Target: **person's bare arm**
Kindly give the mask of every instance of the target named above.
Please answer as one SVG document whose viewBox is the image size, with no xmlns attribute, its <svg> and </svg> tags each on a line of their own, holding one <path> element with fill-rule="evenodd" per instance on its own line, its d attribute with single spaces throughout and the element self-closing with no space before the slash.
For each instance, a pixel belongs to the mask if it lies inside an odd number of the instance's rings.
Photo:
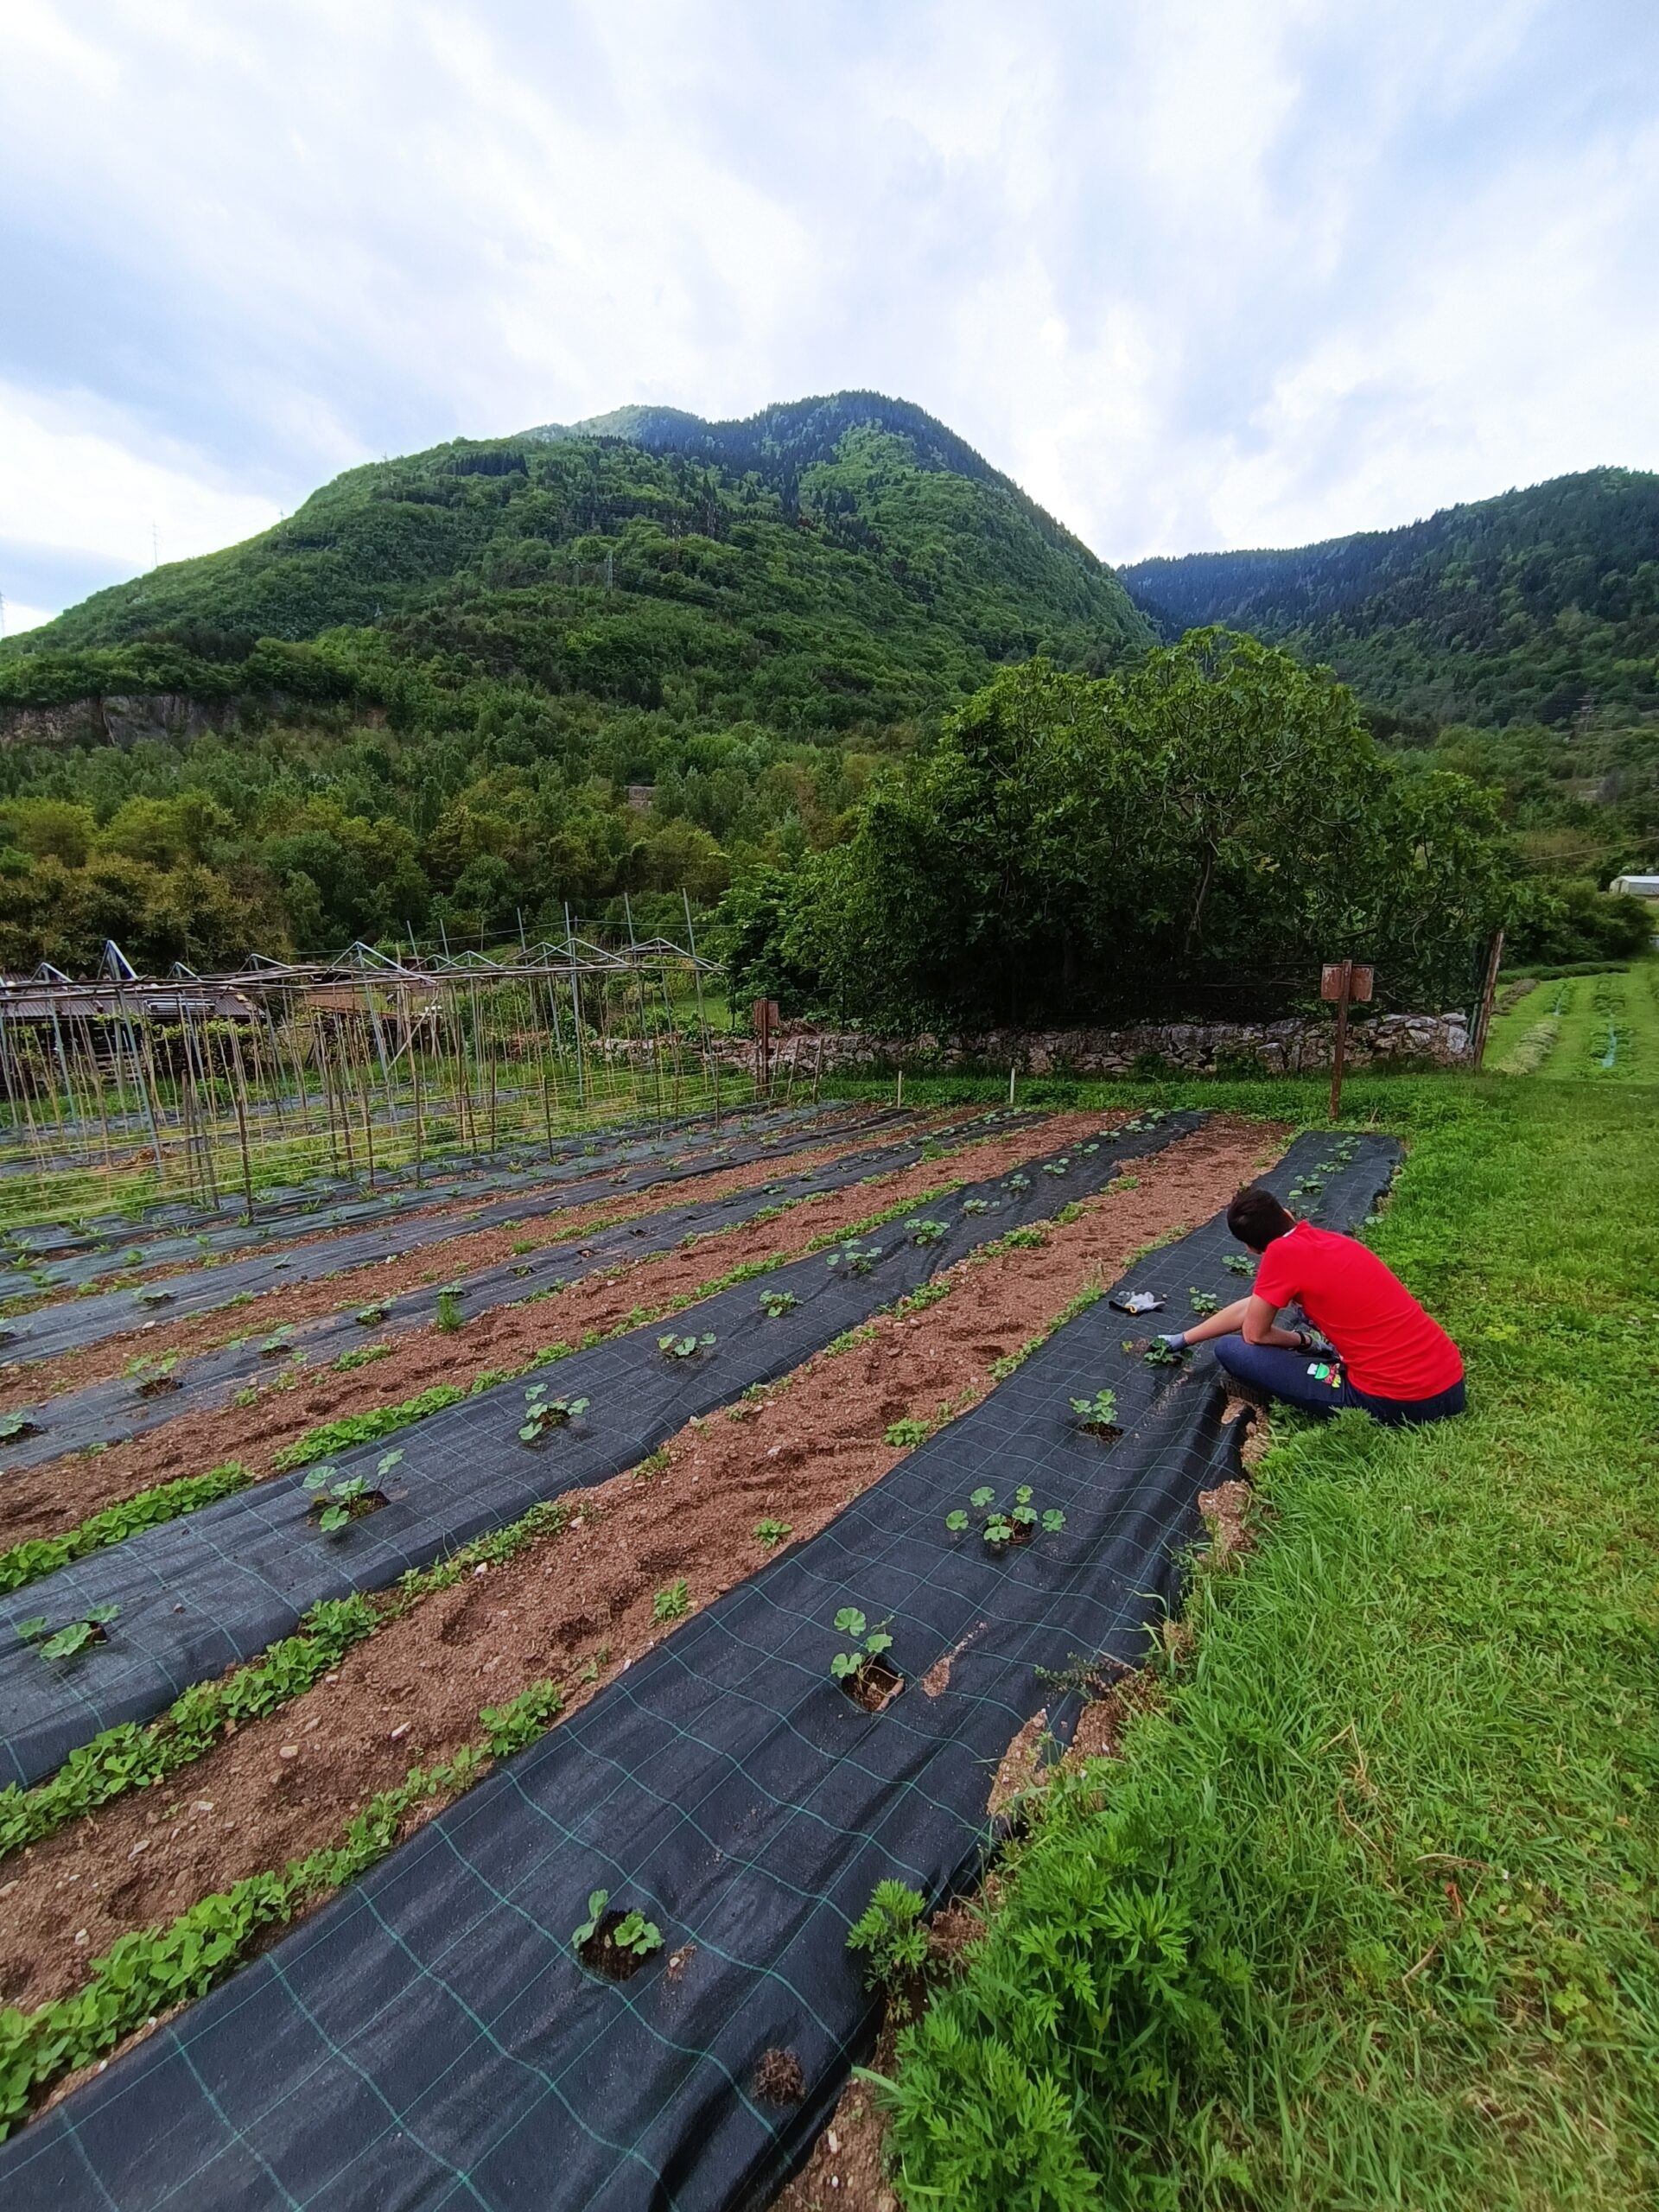
<svg viewBox="0 0 1659 2212">
<path fill-rule="evenodd" d="M 1276 1309 L 1268 1300 L 1251 1294 L 1236 1300 L 1179 1334 L 1182 1342 L 1189 1348 L 1230 1333 L 1242 1333 L 1247 1342 L 1291 1349 L 1301 1349 L 1306 1341 L 1302 1332 L 1280 1329 L 1276 1325 Z"/>
</svg>

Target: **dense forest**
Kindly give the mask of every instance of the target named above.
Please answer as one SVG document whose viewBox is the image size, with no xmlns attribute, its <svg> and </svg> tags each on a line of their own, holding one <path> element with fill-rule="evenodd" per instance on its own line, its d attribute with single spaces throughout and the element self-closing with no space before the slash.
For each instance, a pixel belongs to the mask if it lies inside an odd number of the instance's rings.
<svg viewBox="0 0 1659 2212">
<path fill-rule="evenodd" d="M 562 931 L 565 911 L 652 927 L 719 909 L 727 937 L 794 1002 L 855 1006 L 870 1018 L 998 1018 L 1020 995 L 1051 1011 L 1143 917 L 1142 982 L 1197 1004 L 1237 950 L 1249 904 L 1294 940 L 1382 928 L 1376 884 L 1427 886 L 1432 836 L 1419 838 L 1417 876 L 1387 877 L 1408 821 L 1455 825 L 1474 885 L 1502 839 L 1514 941 L 1564 959 L 1641 933 L 1594 899 L 1592 880 L 1650 855 L 1659 828 L 1651 722 L 1654 480 L 1605 473 L 1308 554 L 1206 556 L 1130 571 L 1141 607 L 1096 556 L 944 426 L 906 403 L 846 392 L 724 423 L 641 407 L 350 470 L 256 539 L 106 590 L 0 650 L 0 969 L 92 968 L 108 936 L 147 967 L 444 934 L 452 944 Z M 996 874 L 973 845 L 985 784 L 961 766 L 972 733 L 1042 700 L 1085 787 L 1059 791 L 1046 739 L 1031 757 L 1056 816 L 989 815 L 1082 896 L 1086 927 L 974 906 Z M 1199 942 L 1168 938 L 1193 852 L 1170 832 L 1171 807 L 1208 806 L 1189 740 L 1247 756 L 1264 702 L 1289 719 L 1269 749 L 1280 782 L 1244 794 L 1229 853 L 1254 852 L 1247 884 L 1216 849 Z M 1313 759 L 1375 810 L 1348 861 L 1351 899 L 1262 828 L 1264 807 L 1300 820 Z M 1212 639 L 1172 656 L 1156 640 L 1212 619 L 1282 639 L 1302 664 L 1327 661 L 1355 683 L 1370 734 L 1325 677 L 1309 692 Z M 1421 989 L 1452 990 L 1450 941 L 1497 912 L 1482 888 L 1456 923 L 1395 963 Z M 1577 672 L 1570 714 L 1534 684 L 1548 642 Z M 873 916 L 916 953 L 877 958 Z M 954 843 L 937 815 L 948 793 L 967 811 Z M 965 984 L 945 944 L 955 935 L 976 967 Z M 1167 756 L 1156 798 L 1146 747 Z M 1439 667 L 1441 690 L 1401 671 Z M 1470 784 L 1497 787 L 1497 817 Z"/>
</svg>

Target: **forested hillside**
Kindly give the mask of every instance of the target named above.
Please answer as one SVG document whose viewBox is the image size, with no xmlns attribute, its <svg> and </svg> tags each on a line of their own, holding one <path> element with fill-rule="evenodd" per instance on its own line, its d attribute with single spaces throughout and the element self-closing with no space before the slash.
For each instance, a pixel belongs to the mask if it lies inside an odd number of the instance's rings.
<svg viewBox="0 0 1659 2212">
<path fill-rule="evenodd" d="M 1221 622 L 1286 645 L 1306 663 L 1328 664 L 1357 691 L 1377 736 L 1392 747 L 1432 747 L 1440 762 L 1503 785 L 1509 819 L 1538 868 L 1603 876 L 1659 857 L 1659 475 L 1608 467 L 1448 510 L 1398 530 L 1366 533 L 1288 550 L 1206 554 L 1141 562 L 1121 572 L 1139 605 L 1170 639 L 1193 626 Z"/>
<path fill-rule="evenodd" d="M 950 432 L 913 406 L 848 393 L 724 424 L 645 409 L 353 469 L 258 538 L 105 591 L 1 650 L 0 966 L 85 965 L 111 933 L 142 959 L 227 960 L 252 944 L 315 947 L 443 924 L 457 935 L 558 923 L 566 899 L 589 912 L 621 894 L 709 902 L 751 860 L 787 861 L 835 837 L 881 757 L 906 748 L 1001 666 L 1040 652 L 1069 669 L 1098 672 L 1153 638 L 1109 569 Z M 118 701 L 124 728 L 154 713 L 189 733 L 118 747 L 104 741 L 111 719 L 75 702 Z"/>
</svg>

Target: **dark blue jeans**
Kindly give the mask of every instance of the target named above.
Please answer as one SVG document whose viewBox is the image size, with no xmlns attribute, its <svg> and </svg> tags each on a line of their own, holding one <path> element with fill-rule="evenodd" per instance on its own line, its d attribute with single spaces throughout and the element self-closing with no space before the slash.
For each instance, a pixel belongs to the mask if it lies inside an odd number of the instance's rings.
<svg viewBox="0 0 1659 2212">
<path fill-rule="evenodd" d="M 1404 1401 L 1379 1397 L 1358 1390 L 1348 1381 L 1338 1359 L 1288 1349 L 1249 1344 L 1236 1332 L 1212 1341 L 1218 1363 L 1229 1375 L 1301 1410 L 1324 1414 L 1357 1407 L 1387 1425 L 1421 1425 L 1455 1416 L 1465 1409 L 1465 1388 L 1462 1379 L 1447 1390 L 1418 1401 Z"/>
</svg>

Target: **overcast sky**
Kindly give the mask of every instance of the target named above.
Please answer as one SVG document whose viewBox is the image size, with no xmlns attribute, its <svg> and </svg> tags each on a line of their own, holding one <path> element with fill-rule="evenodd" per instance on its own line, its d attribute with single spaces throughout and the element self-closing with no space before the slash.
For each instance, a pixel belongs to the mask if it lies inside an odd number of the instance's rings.
<svg viewBox="0 0 1659 2212">
<path fill-rule="evenodd" d="M 1601 462 L 1659 467 L 1659 6 L 1643 0 L 3 0 L 0 30 L 0 575 L 10 632 L 139 569 L 246 537 L 360 460 L 652 400 L 721 416 L 809 393 L 867 385 L 915 400 L 946 421 L 1108 557 L 1312 540 Z"/>
</svg>

